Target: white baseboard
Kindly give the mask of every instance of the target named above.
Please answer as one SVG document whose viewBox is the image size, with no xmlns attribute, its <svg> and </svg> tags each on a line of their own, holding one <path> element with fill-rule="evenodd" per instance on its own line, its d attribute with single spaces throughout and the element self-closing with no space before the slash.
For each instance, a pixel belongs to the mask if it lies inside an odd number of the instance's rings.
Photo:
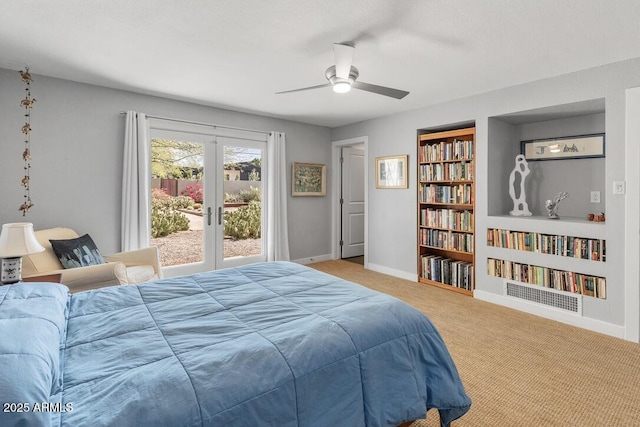
<svg viewBox="0 0 640 427">
<path fill-rule="evenodd" d="M 601 333 L 619 338 L 625 339 L 625 327 L 573 314 L 560 312 L 559 310 L 528 302 L 510 298 L 500 295 L 475 289 L 474 294 L 474 298 L 500 305 L 542 317 L 585 329 Z"/>
<path fill-rule="evenodd" d="M 324 254 L 326 255 L 321 255 L 293 260 L 290 261 L 292 262 L 304 265 L 317 262 L 332 260 L 333 258 L 331 254 Z"/>
<path fill-rule="evenodd" d="M 392 276 L 403 279 L 416 282 L 417 280 L 417 275 L 415 274 L 408 273 L 404 271 L 399 270 L 371 263 L 367 263 L 366 268 L 374 271 Z"/>
</svg>

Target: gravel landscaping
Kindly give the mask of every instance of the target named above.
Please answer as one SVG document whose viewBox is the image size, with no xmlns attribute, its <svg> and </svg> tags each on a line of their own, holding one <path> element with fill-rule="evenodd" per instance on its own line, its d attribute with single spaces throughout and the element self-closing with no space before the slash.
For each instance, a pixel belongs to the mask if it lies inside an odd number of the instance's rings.
<svg viewBox="0 0 640 427">
<path fill-rule="evenodd" d="M 187 231 L 182 231 L 163 237 L 151 239 L 151 244 L 158 247 L 160 255 L 160 261 L 162 266 L 168 266 L 198 262 L 202 260 L 202 230 L 189 230 Z M 224 239 L 223 247 L 225 258 L 238 256 L 255 255 L 260 253 L 261 247 L 261 239 L 248 239 L 240 240 Z"/>
</svg>

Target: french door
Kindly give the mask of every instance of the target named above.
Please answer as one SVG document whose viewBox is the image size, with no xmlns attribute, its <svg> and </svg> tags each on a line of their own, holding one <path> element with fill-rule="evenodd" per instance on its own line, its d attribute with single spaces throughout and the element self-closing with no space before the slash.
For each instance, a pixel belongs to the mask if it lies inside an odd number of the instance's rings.
<svg viewBox="0 0 640 427">
<path fill-rule="evenodd" d="M 152 244 L 158 247 L 164 274 L 168 277 L 193 273 L 266 260 L 264 239 L 265 215 L 264 203 L 266 168 L 266 136 L 246 134 L 241 131 L 216 132 L 214 127 L 171 123 L 151 123 L 150 130 L 152 172 L 151 181 L 151 208 Z"/>
</svg>

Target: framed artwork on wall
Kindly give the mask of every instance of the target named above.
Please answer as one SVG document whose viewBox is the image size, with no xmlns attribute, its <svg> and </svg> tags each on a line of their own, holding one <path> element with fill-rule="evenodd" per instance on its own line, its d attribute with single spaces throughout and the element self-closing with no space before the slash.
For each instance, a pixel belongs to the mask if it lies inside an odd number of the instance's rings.
<svg viewBox="0 0 640 427">
<path fill-rule="evenodd" d="M 292 196 L 326 196 L 326 164 L 294 162 L 292 164 Z"/>
<path fill-rule="evenodd" d="M 385 189 L 404 189 L 408 188 L 408 179 L 407 175 L 408 165 L 408 155 L 398 155 L 396 156 L 377 157 L 375 160 L 376 188 Z"/>
<path fill-rule="evenodd" d="M 605 149 L 604 134 L 592 134 L 588 135 L 574 136 L 550 139 L 530 140 L 521 142 L 521 152 L 525 157 L 527 161 L 573 159 L 584 158 L 605 157 Z"/>
</svg>

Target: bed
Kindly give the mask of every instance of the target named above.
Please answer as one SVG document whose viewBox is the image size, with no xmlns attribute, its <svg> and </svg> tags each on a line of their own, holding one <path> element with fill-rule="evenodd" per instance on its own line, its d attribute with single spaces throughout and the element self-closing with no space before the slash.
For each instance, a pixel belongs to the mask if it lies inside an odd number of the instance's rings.
<svg viewBox="0 0 640 427">
<path fill-rule="evenodd" d="M 112 287 L 71 294 L 64 285 L 49 283 L 21 283 L 0 288 L 0 426 L 42 426 L 393 426 L 424 417 L 428 408 L 438 408 L 443 426 L 465 414 L 471 406 L 454 364 L 438 332 L 424 315 L 397 299 L 301 265 L 285 262 L 270 262 L 156 281 L 144 284 Z"/>
</svg>

